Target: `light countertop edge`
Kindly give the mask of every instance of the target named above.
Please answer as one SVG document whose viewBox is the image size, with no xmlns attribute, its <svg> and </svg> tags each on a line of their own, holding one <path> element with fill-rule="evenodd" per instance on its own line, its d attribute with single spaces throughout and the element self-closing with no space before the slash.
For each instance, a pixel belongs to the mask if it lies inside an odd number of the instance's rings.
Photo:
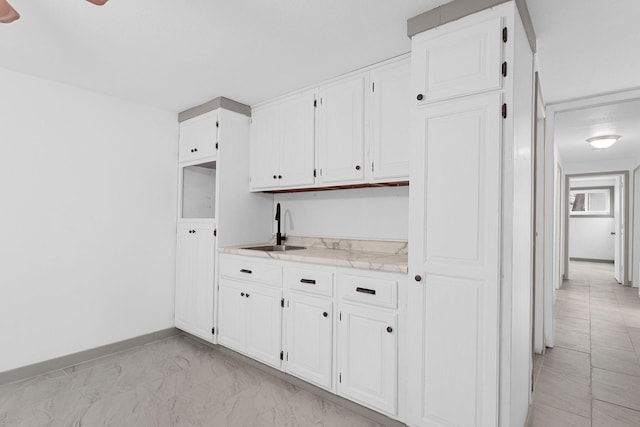
<svg viewBox="0 0 640 427">
<path fill-rule="evenodd" d="M 306 249 L 296 250 L 288 252 L 269 252 L 256 250 L 246 249 L 231 246 L 218 249 L 220 253 L 250 256 L 258 258 L 265 258 L 325 265 L 332 266 L 354 268 L 368 270 L 407 274 L 408 272 L 408 258 L 406 254 L 394 254 L 374 252 L 352 251 L 333 249 L 311 247 Z"/>
</svg>

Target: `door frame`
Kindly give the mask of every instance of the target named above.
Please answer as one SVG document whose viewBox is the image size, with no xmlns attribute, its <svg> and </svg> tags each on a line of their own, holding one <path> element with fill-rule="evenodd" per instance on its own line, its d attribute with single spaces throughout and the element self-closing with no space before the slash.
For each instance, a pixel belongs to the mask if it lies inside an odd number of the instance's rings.
<svg viewBox="0 0 640 427">
<path fill-rule="evenodd" d="M 555 203 L 555 188 L 556 184 L 555 169 L 559 160 L 555 147 L 555 114 L 598 106 L 630 101 L 640 100 L 640 89 L 636 89 L 605 94 L 588 98 L 582 98 L 546 106 L 547 117 L 546 122 L 544 148 L 545 156 L 544 165 L 544 198 L 545 202 L 544 223 L 544 310 L 544 335 L 546 347 L 554 347 L 553 321 L 554 305 L 554 294 L 559 276 L 555 270 L 554 261 L 558 259 L 560 255 L 554 246 L 556 241 L 562 237 L 558 230 L 554 230 L 554 223 L 557 210 Z"/>
<path fill-rule="evenodd" d="M 629 280 L 629 255 L 628 251 L 629 245 L 629 234 L 628 230 L 629 212 L 629 170 L 618 171 L 585 173 L 565 175 L 565 185 L 563 201 L 564 209 L 564 236 L 563 234 L 564 241 L 563 260 L 564 270 L 563 279 L 570 279 L 569 260 L 569 243 L 570 213 L 568 208 L 569 204 L 570 186 L 570 179 L 582 177 L 622 177 L 622 183 L 623 191 L 620 192 L 622 196 L 623 208 L 621 213 L 624 233 L 623 237 L 623 253 L 619 255 L 624 265 L 621 285 L 625 285 Z"/>
<path fill-rule="evenodd" d="M 535 96 L 533 126 L 533 147 L 535 151 L 533 157 L 533 208 L 533 242 L 532 289 L 531 302 L 532 347 L 534 353 L 543 354 L 545 349 L 544 328 L 544 244 L 545 226 L 544 222 L 545 204 L 544 190 L 545 164 L 545 132 L 546 110 L 538 72 L 535 71 Z"/>
</svg>

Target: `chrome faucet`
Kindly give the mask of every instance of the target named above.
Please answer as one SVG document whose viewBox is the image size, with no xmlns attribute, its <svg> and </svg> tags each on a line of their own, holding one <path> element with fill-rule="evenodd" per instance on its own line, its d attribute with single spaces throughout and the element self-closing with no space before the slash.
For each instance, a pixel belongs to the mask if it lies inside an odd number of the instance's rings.
<svg viewBox="0 0 640 427">
<path fill-rule="evenodd" d="M 277 221 L 277 226 L 276 243 L 278 246 L 281 245 L 284 240 L 286 240 L 286 236 L 281 235 L 281 208 L 280 203 L 277 203 L 276 208 L 275 220 Z"/>
</svg>

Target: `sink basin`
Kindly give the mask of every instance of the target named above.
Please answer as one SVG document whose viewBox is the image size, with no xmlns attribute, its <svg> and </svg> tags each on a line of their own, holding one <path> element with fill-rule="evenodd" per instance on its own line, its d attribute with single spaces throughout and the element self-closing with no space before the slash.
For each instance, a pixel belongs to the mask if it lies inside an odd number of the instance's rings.
<svg viewBox="0 0 640 427">
<path fill-rule="evenodd" d="M 306 247 L 289 245 L 263 245 L 259 246 L 245 247 L 241 249 L 254 250 L 270 252 L 285 252 L 295 250 L 299 250 L 306 249 Z"/>
</svg>

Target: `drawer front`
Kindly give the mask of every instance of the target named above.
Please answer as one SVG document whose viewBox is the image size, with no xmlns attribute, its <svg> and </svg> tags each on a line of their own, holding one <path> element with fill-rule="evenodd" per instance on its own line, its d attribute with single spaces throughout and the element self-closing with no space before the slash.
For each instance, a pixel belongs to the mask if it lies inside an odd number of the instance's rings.
<svg viewBox="0 0 640 427">
<path fill-rule="evenodd" d="M 390 308 L 397 308 L 397 280 L 381 279 L 363 276 L 348 274 L 341 274 L 339 281 L 339 291 L 342 299 L 350 301 L 373 305 Z"/>
<path fill-rule="evenodd" d="M 220 275 L 223 277 L 232 278 L 240 280 L 268 285 L 278 287 L 282 287 L 282 269 L 280 265 L 265 262 L 249 257 L 242 257 L 220 256 L 219 263 Z"/>
<path fill-rule="evenodd" d="M 306 268 L 292 268 L 286 267 L 283 272 L 284 278 L 284 283 L 287 288 L 292 291 L 329 296 L 333 296 L 333 272 L 329 271 L 324 271 Z"/>
</svg>

